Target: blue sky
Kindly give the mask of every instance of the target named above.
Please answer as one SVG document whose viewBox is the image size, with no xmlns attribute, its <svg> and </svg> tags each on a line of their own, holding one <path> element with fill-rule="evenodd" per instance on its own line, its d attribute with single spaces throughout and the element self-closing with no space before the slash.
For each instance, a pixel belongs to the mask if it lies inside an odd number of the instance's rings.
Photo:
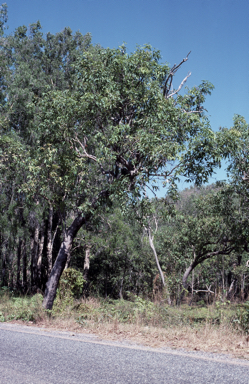
<svg viewBox="0 0 249 384">
<path fill-rule="evenodd" d="M 9 16 L 8 24 L 9 28 L 8 33 L 21 25 L 27 25 L 40 19 L 44 33 L 50 32 L 55 33 L 60 31 L 65 27 L 70 27 L 74 32 L 78 30 L 84 34 L 90 31 L 93 43 L 98 43 L 105 47 L 117 47 L 126 41 L 128 51 L 133 51 L 137 45 L 148 43 L 161 51 L 162 59 L 172 65 L 181 61 L 191 49 L 188 62 L 181 68 L 174 81 L 175 88 L 190 70 L 192 74 L 187 83 L 189 87 L 197 85 L 203 80 L 210 80 L 216 88 L 207 100 L 206 105 L 212 128 L 217 131 L 220 126 L 231 127 L 234 114 L 242 114 L 249 123 L 249 51 L 248 47 L 249 33 L 249 0 L 243 0 L 112 0 L 5 0 L 8 6 Z M 219 171 L 213 180 L 225 177 L 225 171 Z"/>
</svg>

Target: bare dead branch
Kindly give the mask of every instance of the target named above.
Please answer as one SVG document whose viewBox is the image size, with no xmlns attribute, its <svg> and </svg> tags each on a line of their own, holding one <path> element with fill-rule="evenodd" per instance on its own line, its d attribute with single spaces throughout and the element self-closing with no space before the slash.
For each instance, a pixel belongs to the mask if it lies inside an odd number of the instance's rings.
<svg viewBox="0 0 249 384">
<path fill-rule="evenodd" d="M 174 96 L 176 94 L 180 91 L 184 84 L 191 75 L 191 72 L 188 73 L 188 74 L 183 80 L 177 90 L 168 95 L 165 96 L 166 98 L 167 99 Z"/>
<path fill-rule="evenodd" d="M 249 180 L 249 176 L 248 175 L 246 172 L 244 172 L 244 176 L 242 178 L 243 181 L 248 181 Z"/>
<path fill-rule="evenodd" d="M 206 285 L 207 289 L 205 290 L 193 290 L 195 293 L 204 292 L 212 294 L 214 294 L 213 290 L 212 292 L 211 289 L 211 284 L 209 287 L 207 286 Z"/>
<path fill-rule="evenodd" d="M 163 90 L 163 94 L 165 98 L 168 98 L 168 94 L 170 91 L 173 79 L 173 77 L 182 64 L 188 60 L 188 56 L 190 55 L 191 51 L 190 51 L 184 59 L 177 65 L 176 64 L 171 68 L 170 72 L 165 81 L 164 89 Z"/>
<path fill-rule="evenodd" d="M 187 114 L 198 113 L 202 113 L 203 111 L 202 107 L 199 111 L 187 111 L 183 109 L 182 110 L 183 112 Z"/>
<path fill-rule="evenodd" d="M 86 157 L 93 160 L 93 161 L 97 162 L 97 158 L 94 156 L 87 153 L 85 148 L 86 144 L 86 137 L 84 140 L 84 146 L 82 143 L 78 138 L 76 135 L 76 139 L 72 139 L 73 141 L 78 143 L 82 149 L 83 151 L 83 153 L 80 152 L 78 148 L 75 147 L 76 152 L 77 152 L 79 157 Z"/>
</svg>

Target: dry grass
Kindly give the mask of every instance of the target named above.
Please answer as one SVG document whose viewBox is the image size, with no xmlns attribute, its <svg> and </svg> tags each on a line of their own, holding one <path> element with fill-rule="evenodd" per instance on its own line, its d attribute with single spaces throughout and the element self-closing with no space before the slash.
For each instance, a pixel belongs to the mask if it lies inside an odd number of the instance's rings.
<svg viewBox="0 0 249 384">
<path fill-rule="evenodd" d="M 177 349 L 181 348 L 190 351 L 200 351 L 222 353 L 228 353 L 234 356 L 249 359 L 249 336 L 234 327 L 228 319 L 232 310 L 230 306 L 217 317 L 217 307 L 201 308 L 191 308 L 187 307 L 176 308 L 168 307 L 162 308 L 140 299 L 135 303 L 115 301 L 107 302 L 91 298 L 85 301 L 74 302 L 69 305 L 63 306 L 61 302 L 57 302 L 51 316 L 42 310 L 40 303 L 33 299 L 33 304 L 39 316 L 32 320 L 24 318 L 26 324 L 56 330 L 78 333 L 93 334 L 104 340 L 128 341 L 137 344 L 154 347 L 165 347 Z M 6 316 L 7 311 L 17 311 L 10 300 L 5 299 L 4 306 L 0 310 Z M 21 322 L 17 312 L 14 318 L 5 319 L 10 322 Z M 20 308 L 20 302 L 17 307 Z"/>
<path fill-rule="evenodd" d="M 229 327 L 209 325 L 209 324 L 199 326 L 198 329 L 194 329 L 189 326 L 162 328 L 132 324 L 124 324 L 120 323 L 116 320 L 108 323 L 97 323 L 93 321 L 89 321 L 85 326 L 78 324 L 73 317 L 65 319 L 58 318 L 46 318 L 35 323 L 29 322 L 28 324 L 55 330 L 60 331 L 69 331 L 75 333 L 93 334 L 104 340 L 121 341 L 128 341 L 132 343 L 158 348 L 166 347 L 176 349 L 180 348 L 189 351 L 200 351 L 218 353 L 227 353 L 231 355 L 249 360 L 249 336 L 243 334 Z"/>
</svg>

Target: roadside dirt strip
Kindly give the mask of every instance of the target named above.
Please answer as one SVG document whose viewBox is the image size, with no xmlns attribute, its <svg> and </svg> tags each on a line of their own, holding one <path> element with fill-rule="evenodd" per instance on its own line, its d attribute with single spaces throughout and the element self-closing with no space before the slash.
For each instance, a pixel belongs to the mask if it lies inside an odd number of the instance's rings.
<svg viewBox="0 0 249 384">
<path fill-rule="evenodd" d="M 0 384 L 7 384 L 32 384 L 45 383 L 49 384 L 80 383 L 94 384 L 101 383 L 130 383 L 134 384 L 141 383 L 191 383 L 205 384 L 224 383 L 249 384 L 249 361 L 233 358 L 228 355 L 215 354 L 198 352 L 189 352 L 182 350 L 175 350 L 167 348 L 152 348 L 134 344 L 126 341 L 119 342 L 103 340 L 94 335 L 78 333 L 56 331 L 49 329 L 5 323 L 0 323 Z"/>
</svg>

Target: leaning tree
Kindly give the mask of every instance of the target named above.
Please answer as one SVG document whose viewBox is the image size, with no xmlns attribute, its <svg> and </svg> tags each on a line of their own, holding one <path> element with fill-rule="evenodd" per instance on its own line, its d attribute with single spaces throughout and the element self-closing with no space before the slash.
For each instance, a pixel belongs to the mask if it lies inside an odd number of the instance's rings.
<svg viewBox="0 0 249 384">
<path fill-rule="evenodd" d="M 118 198 L 124 205 L 126 199 L 141 199 L 145 186 L 152 186 L 156 179 L 161 178 L 170 193 L 174 193 L 177 177 L 181 175 L 199 182 L 208 178 L 217 162 L 213 149 L 214 135 L 203 112 L 202 103 L 212 87 L 208 82 L 204 82 L 198 87 L 192 89 L 183 97 L 178 94 L 184 82 L 175 90 L 171 90 L 171 81 L 175 72 L 187 59 L 170 69 L 168 65 L 160 64 L 160 53 L 146 46 L 138 49 L 133 53 L 127 54 L 124 47 L 116 49 L 101 49 L 85 52 L 74 65 L 75 75 L 73 87 L 65 91 L 50 91 L 39 103 L 40 112 L 37 118 L 37 143 L 28 169 L 32 177 L 23 187 L 26 193 L 37 193 L 45 199 L 49 199 L 64 212 L 64 234 L 60 249 L 47 284 L 44 300 L 44 307 L 51 310 L 60 277 L 71 251 L 73 241 L 80 228 L 85 225 L 113 199 Z M 71 223 L 67 220 L 70 215 Z"/>
</svg>

